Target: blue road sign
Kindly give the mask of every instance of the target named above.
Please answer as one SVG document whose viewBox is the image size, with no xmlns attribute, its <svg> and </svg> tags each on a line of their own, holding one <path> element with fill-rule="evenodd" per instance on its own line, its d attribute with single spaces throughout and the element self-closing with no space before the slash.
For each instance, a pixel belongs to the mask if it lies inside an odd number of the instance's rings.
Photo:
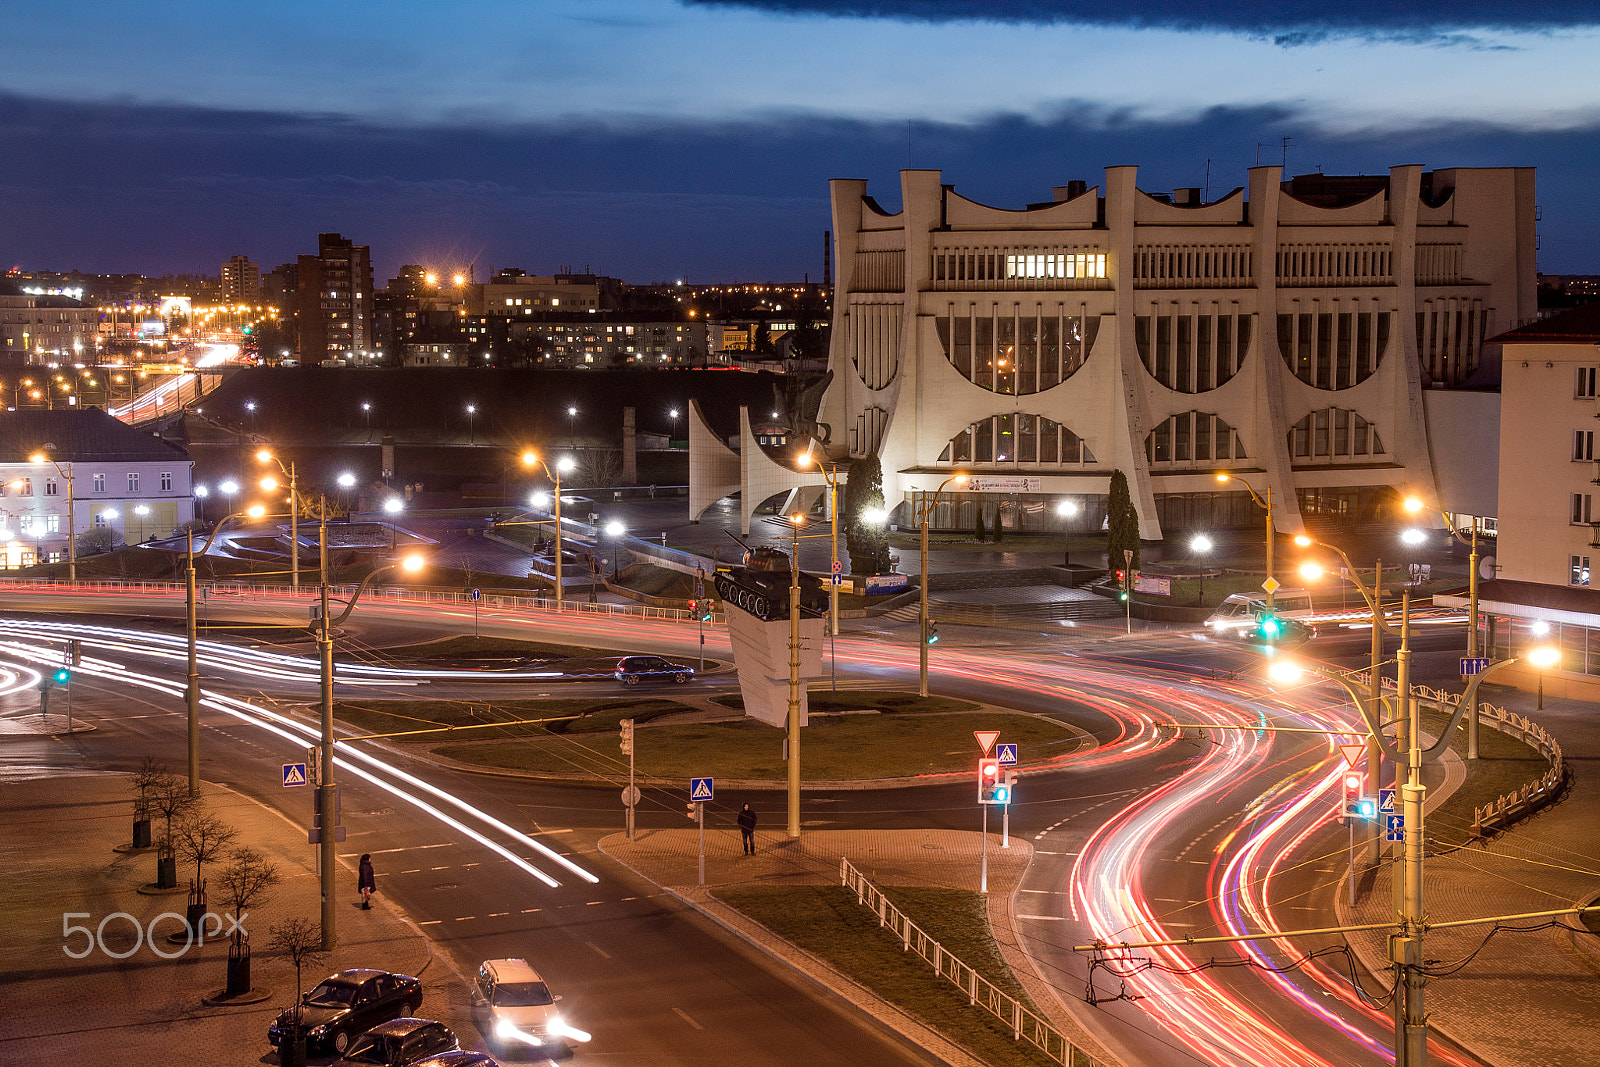
<svg viewBox="0 0 1600 1067">
<path fill-rule="evenodd" d="M 1393 842 L 1404 841 L 1405 819 L 1403 814 L 1399 815 L 1390 814 L 1385 817 L 1385 840 Z"/>
<path fill-rule="evenodd" d="M 480 601 L 482 598 L 481 589 L 477 588 L 472 588 L 470 592 L 470 599 L 475 602 Z"/>
<path fill-rule="evenodd" d="M 830 576 L 830 584 L 834 586 L 842 586 L 843 582 L 842 575 L 835 573 Z"/>
<path fill-rule="evenodd" d="M 1395 803 L 1396 789 L 1379 789 L 1379 813 L 1387 816 L 1395 813 Z"/>
<path fill-rule="evenodd" d="M 714 799 L 714 779 L 710 777 L 690 778 L 690 800 L 694 802 L 707 802 Z"/>
<path fill-rule="evenodd" d="M 996 757 L 1001 765 L 1013 766 L 1018 763 L 1017 744 L 1002 744 L 996 746 Z"/>
<path fill-rule="evenodd" d="M 307 765 L 303 763 L 282 764 L 282 786 L 287 787 L 305 786 L 308 780 L 307 775 Z"/>
<path fill-rule="evenodd" d="M 1461 657 L 1460 662 L 1460 675 L 1465 676 L 1473 676 L 1481 674 L 1488 669 L 1490 662 L 1489 657 Z"/>
</svg>

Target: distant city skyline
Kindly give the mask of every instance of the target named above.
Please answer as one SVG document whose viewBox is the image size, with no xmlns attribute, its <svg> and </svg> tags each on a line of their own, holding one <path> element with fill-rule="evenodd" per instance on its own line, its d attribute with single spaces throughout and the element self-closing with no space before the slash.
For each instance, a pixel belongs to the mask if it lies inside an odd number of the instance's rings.
<svg viewBox="0 0 1600 1067">
<path fill-rule="evenodd" d="M 489 0 L 470 9 L 404 0 L 378 7 L 287 2 L 246 8 L 109 1 L 7 9 L 11 57 L 0 75 L 0 136 L 9 151 L 0 210 L 0 268 L 211 273 L 233 253 L 270 268 L 314 247 L 317 232 L 337 231 L 372 248 L 375 274 L 386 280 L 402 263 L 592 270 L 636 281 L 820 280 L 829 177 L 865 177 L 885 208 L 898 206 L 900 168 L 940 168 L 964 196 L 1019 209 L 1075 177 L 1096 184 L 1105 165 L 1137 163 L 1145 190 L 1209 184 L 1213 197 L 1243 183 L 1250 164 L 1288 162 L 1287 172 L 1373 173 L 1403 162 L 1433 167 L 1522 165 L 1538 168 L 1542 271 L 1596 272 L 1600 230 L 1589 187 L 1600 163 L 1600 79 L 1593 71 L 1600 16 L 1597 4 L 1454 5 L 1448 13 L 1417 5 L 1267 3 L 1236 16 L 1157 1 L 1122 5 L 1110 16 L 1070 0 L 1037 3 L 804 0 L 684 3 L 667 0 Z"/>
</svg>

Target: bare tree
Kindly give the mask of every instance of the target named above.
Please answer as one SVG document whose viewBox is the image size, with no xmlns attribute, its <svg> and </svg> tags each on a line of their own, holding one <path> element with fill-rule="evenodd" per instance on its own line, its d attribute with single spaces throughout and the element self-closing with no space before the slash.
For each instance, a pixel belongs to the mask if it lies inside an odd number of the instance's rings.
<svg viewBox="0 0 1600 1067">
<path fill-rule="evenodd" d="M 135 801 L 135 818 L 144 820 L 150 816 L 150 792 L 160 779 L 171 777 L 167 767 L 153 757 L 147 755 L 132 776 L 130 785 L 138 795 Z"/>
<path fill-rule="evenodd" d="M 203 864 L 219 859 L 237 837 L 238 831 L 225 823 L 215 814 L 195 808 L 183 813 L 174 830 L 174 842 L 176 850 L 195 865 L 195 887 L 204 893 Z"/>
<path fill-rule="evenodd" d="M 321 937 L 318 925 L 305 918 L 294 917 L 272 925 L 269 929 L 269 949 L 290 958 L 296 972 L 295 1022 L 298 1030 L 304 998 L 302 970 L 305 965 L 315 964 L 326 958 L 327 952 L 321 948 Z"/>
<path fill-rule="evenodd" d="M 264 906 L 272 888 L 278 884 L 280 878 L 276 865 L 267 860 L 261 852 L 247 846 L 241 846 L 232 851 L 230 861 L 218 875 L 221 900 L 233 912 L 234 924 L 232 936 L 236 944 L 242 943 L 244 935 L 242 923 L 245 914 L 250 908 Z"/>
<path fill-rule="evenodd" d="M 176 776 L 163 770 L 149 786 L 147 794 L 150 809 L 164 818 L 164 834 L 159 846 L 160 854 L 169 857 L 173 855 L 173 819 L 187 812 L 194 804 L 197 799 L 191 795 L 187 779 Z"/>
<path fill-rule="evenodd" d="M 617 449 L 590 449 L 583 450 L 578 465 L 577 476 L 580 484 L 586 487 L 599 488 L 614 486 L 620 482 L 623 466 L 621 451 Z"/>
</svg>

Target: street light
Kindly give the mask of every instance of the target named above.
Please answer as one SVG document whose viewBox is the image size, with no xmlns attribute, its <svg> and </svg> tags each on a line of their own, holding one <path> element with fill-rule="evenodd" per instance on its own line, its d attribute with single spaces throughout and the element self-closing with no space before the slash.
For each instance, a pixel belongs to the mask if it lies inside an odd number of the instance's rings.
<svg viewBox="0 0 1600 1067">
<path fill-rule="evenodd" d="M 1197 534 L 1191 540 L 1189 546 L 1193 556 L 1205 556 L 1213 549 L 1214 543 L 1210 537 L 1204 534 Z M 1204 571 L 1200 569 L 1197 573 L 1197 604 L 1203 604 L 1203 587 Z"/>
<path fill-rule="evenodd" d="M 613 581 L 617 580 L 619 576 L 620 552 L 620 541 L 626 532 L 626 527 L 621 521 L 613 520 L 606 524 L 604 531 L 613 540 Z"/>
<path fill-rule="evenodd" d="M 575 448 L 575 420 L 578 410 L 575 405 L 567 407 L 567 413 L 569 417 L 569 447 Z"/>
<path fill-rule="evenodd" d="M 1264 584 L 1267 592 L 1267 612 L 1271 613 L 1275 605 L 1275 592 L 1278 585 L 1273 573 L 1275 529 L 1273 517 L 1272 487 L 1268 484 L 1264 501 L 1247 479 L 1225 472 L 1220 472 L 1215 475 L 1216 482 L 1223 483 L 1234 481 L 1244 486 L 1253 501 L 1266 512 L 1266 561 L 1267 579 Z"/>
<path fill-rule="evenodd" d="M 370 439 L 371 422 L 370 416 L 372 406 L 370 402 L 364 401 L 361 404 L 361 408 L 364 414 L 366 422 L 366 431 Z"/>
<path fill-rule="evenodd" d="M 291 590 L 297 593 L 299 588 L 299 567 L 300 545 L 298 535 L 299 496 L 297 486 L 296 464 L 292 459 L 287 468 L 269 449 L 263 448 L 256 453 L 256 460 L 261 463 L 274 463 L 289 479 L 289 492 L 291 507 Z M 276 491 L 278 484 L 270 475 L 260 481 L 262 489 L 268 492 Z"/>
<path fill-rule="evenodd" d="M 467 404 L 466 409 L 469 419 L 469 445 L 475 443 L 475 420 L 476 408 L 475 404 Z"/>
<path fill-rule="evenodd" d="M 30 456 L 30 462 L 37 464 L 50 464 L 66 482 L 67 490 L 68 542 L 68 556 L 69 582 L 76 582 L 75 518 L 73 501 L 74 481 L 71 462 L 64 468 L 46 453 L 41 451 Z M 54 445 L 47 445 L 46 448 L 54 448 Z"/>
<path fill-rule="evenodd" d="M 943 480 L 930 501 L 925 494 L 918 509 L 920 531 L 919 618 L 919 694 L 924 697 L 928 696 L 928 653 L 930 630 L 928 599 L 928 559 L 929 519 L 945 487 L 953 482 L 963 485 L 967 480 L 966 473 L 957 473 Z"/>
<path fill-rule="evenodd" d="M 554 481 L 554 488 L 555 564 L 554 576 L 556 605 L 558 611 L 563 610 L 564 602 L 561 504 L 561 475 L 573 470 L 576 465 L 571 456 L 562 456 L 557 459 L 553 469 L 535 452 L 531 450 L 524 452 L 520 460 L 526 468 L 540 467 Z"/>
<path fill-rule="evenodd" d="M 199 520 L 203 525 L 205 522 L 205 517 L 204 504 L 209 495 L 209 488 L 203 484 L 199 484 L 194 487 L 194 495 L 200 500 L 200 511 Z"/>
<path fill-rule="evenodd" d="M 1080 509 L 1076 501 L 1064 500 L 1057 504 L 1055 511 L 1063 520 L 1063 541 L 1064 549 L 1063 566 L 1070 566 L 1070 532 L 1069 528 L 1070 520 L 1078 514 Z"/>
<path fill-rule="evenodd" d="M 1456 542 L 1469 546 L 1469 623 L 1467 657 L 1476 658 L 1480 655 L 1479 636 L 1479 556 L 1477 523 L 1473 522 L 1469 538 L 1462 533 L 1444 511 L 1436 506 L 1430 508 L 1418 497 L 1408 497 L 1402 503 L 1406 511 L 1416 513 L 1425 509 L 1434 511 L 1443 519 L 1452 537 Z M 1476 730 L 1469 730 L 1469 742 L 1476 742 Z M 1476 758 L 1476 743 L 1469 745 L 1472 750 L 1469 754 L 1470 758 Z M 1472 720 L 1475 727 L 1476 717 Z"/>
<path fill-rule="evenodd" d="M 393 517 L 399 515 L 404 509 L 404 501 L 398 496 L 391 496 L 385 500 L 383 507 L 384 512 L 391 517 L 389 523 L 391 531 L 391 550 L 395 549 L 397 542 L 397 534 Z"/>
<path fill-rule="evenodd" d="M 831 555 L 829 582 L 830 607 L 829 612 L 829 635 L 836 638 L 839 628 L 839 611 L 840 563 L 838 549 L 838 468 L 836 464 L 830 466 L 824 464 L 822 458 L 814 456 L 814 440 L 807 448 L 800 462 L 800 467 L 809 469 L 814 462 L 825 479 L 829 492 L 829 502 L 828 509 L 830 521 Z"/>
</svg>

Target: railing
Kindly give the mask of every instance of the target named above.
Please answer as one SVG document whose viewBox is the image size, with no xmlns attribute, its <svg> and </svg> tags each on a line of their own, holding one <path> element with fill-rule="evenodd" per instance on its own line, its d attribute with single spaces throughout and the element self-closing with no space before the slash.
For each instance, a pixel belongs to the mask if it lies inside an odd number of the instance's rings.
<svg viewBox="0 0 1600 1067">
<path fill-rule="evenodd" d="M 1492 832 L 1502 831 L 1550 803 L 1561 793 L 1566 781 L 1564 758 L 1560 745 L 1543 727 L 1523 716 L 1479 700 L 1478 711 L 1480 724 L 1518 739 L 1538 751 L 1548 764 L 1548 770 L 1539 778 L 1482 806 L 1474 808 L 1472 825 L 1474 837 L 1483 837 Z M 1459 695 L 1421 685 L 1412 685 L 1412 691 L 1417 698 L 1437 703 L 1442 714 L 1446 706 L 1455 707 L 1461 702 Z M 1368 671 L 1351 676 L 1362 685 L 1370 685 Z M 1385 677 L 1380 682 L 1384 689 L 1397 690 L 1396 680 Z"/>
<path fill-rule="evenodd" d="M 1026 1041 L 1040 1050 L 1053 1061 L 1071 1067 L 1098 1067 L 1098 1062 L 1073 1044 L 1045 1020 L 999 989 L 945 949 L 897 908 L 846 859 L 840 858 L 841 884 L 856 893 L 860 904 L 873 910 L 883 927 L 900 939 L 904 952 L 914 952 L 933 966 L 934 973 L 948 980 L 968 996 L 970 1006 L 982 1008 L 1011 1029 L 1014 1040 Z"/>
<path fill-rule="evenodd" d="M 182 594 L 185 589 L 184 583 L 165 581 L 101 581 L 73 583 L 65 580 L 29 578 L 0 578 L 0 592 L 9 589 L 68 590 L 79 593 Z M 203 598 L 228 597 L 311 601 L 319 595 L 315 585 L 304 585 L 298 595 L 285 586 L 237 581 L 200 582 L 197 590 Z M 567 596 L 560 609 L 567 614 L 614 615 L 692 622 L 695 616 L 683 609 L 582 602 Z M 374 586 L 367 595 L 390 601 L 461 604 L 470 607 L 473 602 L 469 593 L 393 586 Z M 553 611 L 557 608 L 552 594 L 526 596 L 486 592 L 478 603 L 480 608 Z M 330 597 L 348 597 L 356 591 L 356 585 L 329 586 Z"/>
</svg>

